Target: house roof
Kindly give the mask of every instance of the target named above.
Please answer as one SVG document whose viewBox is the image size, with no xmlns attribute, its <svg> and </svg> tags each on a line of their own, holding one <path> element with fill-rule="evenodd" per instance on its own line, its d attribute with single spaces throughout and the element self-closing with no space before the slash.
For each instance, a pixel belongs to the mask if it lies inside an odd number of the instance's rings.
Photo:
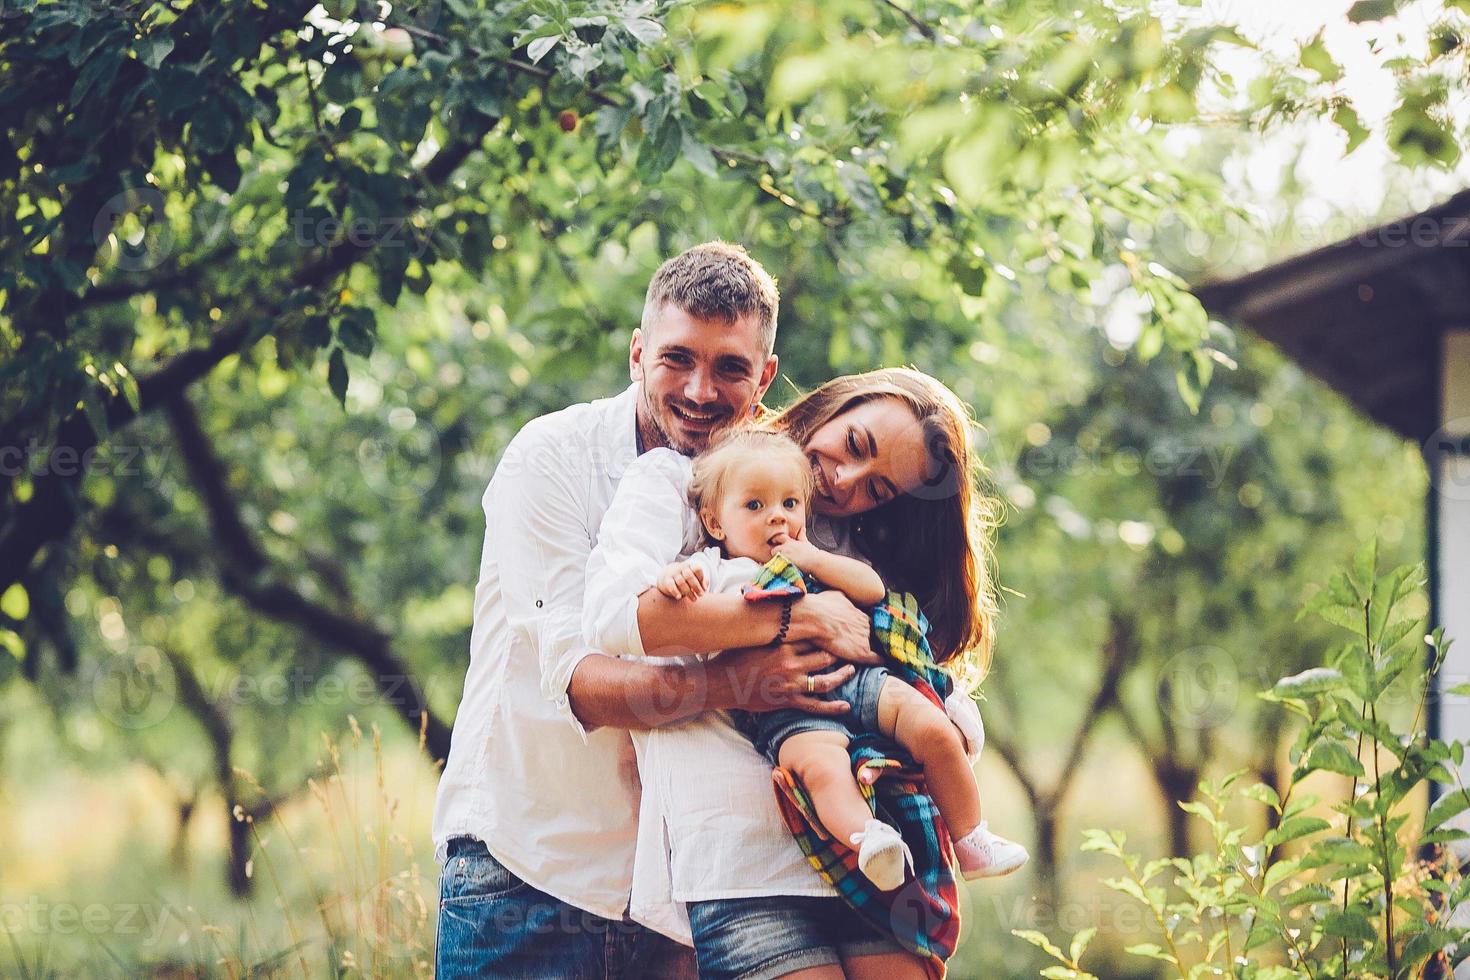
<svg viewBox="0 0 1470 980">
<path fill-rule="evenodd" d="M 1369 417 L 1408 438 L 1423 443 L 1439 426 L 1441 335 L 1445 330 L 1470 328 L 1470 193 L 1468 189 L 1435 208 L 1237 278 L 1200 284 L 1193 289 L 1207 310 L 1222 319 L 1247 325 L 1341 393 Z"/>
</svg>

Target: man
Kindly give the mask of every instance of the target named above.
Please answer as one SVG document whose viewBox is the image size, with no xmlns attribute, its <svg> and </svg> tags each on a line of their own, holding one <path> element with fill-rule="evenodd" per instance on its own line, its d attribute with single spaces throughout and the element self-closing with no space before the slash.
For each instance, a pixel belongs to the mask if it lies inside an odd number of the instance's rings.
<svg viewBox="0 0 1470 980">
<path fill-rule="evenodd" d="M 571 407 L 529 422 L 510 443 L 482 499 L 487 526 L 474 608 L 470 664 L 434 815 L 436 855 L 443 866 L 436 963 L 440 977 L 555 978 L 694 977 L 690 952 L 627 919 L 640 786 L 628 729 L 671 723 L 700 710 L 738 707 L 758 711 L 789 706 L 835 714 L 844 706 L 819 699 L 848 676 L 851 668 L 811 677 L 840 657 L 867 657 L 868 617 L 835 591 L 796 601 L 785 636 L 804 642 L 726 652 L 719 671 L 619 660 L 586 648 L 581 639 L 585 566 L 621 474 L 637 454 L 660 446 L 695 455 L 723 430 L 750 415 L 776 375 L 775 336 L 778 295 L 773 279 L 739 247 L 715 241 L 689 250 L 661 265 L 648 288 L 641 323 L 629 342 L 630 387 L 618 396 Z M 775 637 L 782 628 L 777 605 L 738 612 L 748 621 L 768 617 L 758 635 Z"/>
</svg>

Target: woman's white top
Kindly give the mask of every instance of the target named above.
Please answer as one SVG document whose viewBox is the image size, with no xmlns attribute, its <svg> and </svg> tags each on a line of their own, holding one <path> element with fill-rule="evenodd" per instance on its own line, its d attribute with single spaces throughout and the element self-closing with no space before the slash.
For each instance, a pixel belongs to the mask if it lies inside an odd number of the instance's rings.
<svg viewBox="0 0 1470 980">
<path fill-rule="evenodd" d="M 782 820 L 775 799 L 770 764 L 733 725 L 726 711 L 706 711 L 681 724 L 632 733 L 642 789 L 630 908 L 633 919 L 683 943 L 693 944 L 683 903 L 721 898 L 837 895 L 809 864 Z M 688 499 L 690 460 L 668 449 L 644 452 L 627 470 L 600 528 L 588 565 L 584 609 L 585 641 L 608 655 L 645 656 L 637 624 L 637 598 L 670 562 L 693 555 L 711 571 L 711 592 L 737 592 L 761 567 L 751 559 L 723 559 L 717 549 L 700 548 L 701 531 Z M 812 517 L 808 538 L 823 550 L 853 555 L 846 525 Z M 978 731 L 978 713 L 968 696 L 960 697 L 951 711 L 969 712 L 963 727 Z M 712 657 L 677 658 L 685 664 L 708 662 Z M 649 656 L 648 661 L 667 663 L 676 658 Z"/>
</svg>

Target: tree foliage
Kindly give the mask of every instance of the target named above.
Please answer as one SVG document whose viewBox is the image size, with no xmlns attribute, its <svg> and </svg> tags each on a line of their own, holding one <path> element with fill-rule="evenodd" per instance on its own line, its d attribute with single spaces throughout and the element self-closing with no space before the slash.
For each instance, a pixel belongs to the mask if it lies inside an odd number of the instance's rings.
<svg viewBox="0 0 1470 980">
<path fill-rule="evenodd" d="M 459 275 L 478 282 L 525 278 L 535 294 L 578 276 L 587 243 L 620 242 L 658 210 L 647 206 L 670 171 L 687 168 L 714 185 L 737 184 L 756 213 L 859 268 L 897 246 L 943 267 L 958 292 L 983 301 L 974 317 L 993 311 L 1022 271 L 1080 290 L 1105 263 L 1122 261 L 1157 302 L 1148 332 L 1179 351 L 1196 385 L 1208 372 L 1205 315 L 1175 277 L 1127 248 L 1126 222 L 1155 222 L 1182 202 L 1207 200 L 1210 182 L 1162 151 L 1157 124 L 1181 117 L 1210 71 L 1210 46 L 1229 34 L 1201 29 L 1171 37 L 1146 9 L 1011 3 L 981 9 L 938 3 L 912 13 L 886 2 L 712 7 L 643 2 L 370 4 L 232 3 L 22 3 L 3 21 L 0 171 L 5 444 L 89 449 L 234 355 L 258 357 L 267 336 L 282 367 L 320 370 L 340 401 L 356 359 L 372 350 L 384 311 L 404 294 Z M 4 539 L 9 582 L 68 525 L 77 476 L 7 486 Z M 594 319 L 582 314 L 565 339 L 573 347 Z"/>
</svg>

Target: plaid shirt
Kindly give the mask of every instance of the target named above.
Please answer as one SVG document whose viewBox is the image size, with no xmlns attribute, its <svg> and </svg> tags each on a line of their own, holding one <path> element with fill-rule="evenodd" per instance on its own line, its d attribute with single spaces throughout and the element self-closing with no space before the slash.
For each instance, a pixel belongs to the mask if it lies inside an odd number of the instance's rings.
<svg viewBox="0 0 1470 980">
<path fill-rule="evenodd" d="M 880 892 L 858 869 L 856 849 L 826 832 L 804 790 L 786 769 L 777 767 L 773 773 L 778 805 L 787 825 L 811 865 L 867 922 L 922 959 L 931 978 L 944 977 L 945 963 L 957 946 L 960 930 L 959 905 L 951 839 L 939 811 L 925 790 L 923 773 L 898 743 L 875 732 L 856 733 L 849 746 L 855 776 L 870 770 L 883 777 L 870 786 L 862 777 L 857 780 L 876 817 L 898 829 L 914 856 L 914 878 L 892 892 Z M 912 594 L 891 592 L 872 611 L 872 642 L 890 673 L 915 687 L 942 710 L 954 680 L 934 662 L 927 640 L 929 624 Z M 821 591 L 821 585 L 782 556 L 774 556 L 745 590 L 745 598 L 752 601 Z"/>
</svg>

